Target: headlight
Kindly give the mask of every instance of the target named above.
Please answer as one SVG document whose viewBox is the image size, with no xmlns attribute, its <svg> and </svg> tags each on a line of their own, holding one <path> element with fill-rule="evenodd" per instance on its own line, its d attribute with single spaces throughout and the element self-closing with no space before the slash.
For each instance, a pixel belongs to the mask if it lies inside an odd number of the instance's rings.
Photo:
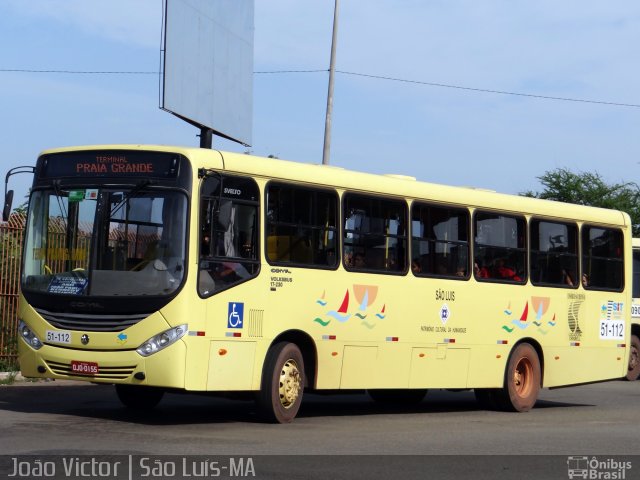
<svg viewBox="0 0 640 480">
<path fill-rule="evenodd" d="M 188 325 L 184 324 L 177 327 L 172 328 L 154 336 L 143 343 L 136 351 L 143 356 L 149 356 L 167 347 L 175 342 L 183 336 L 184 336 L 187 331 Z"/>
<path fill-rule="evenodd" d="M 27 324 L 20 319 L 18 326 L 18 330 L 20 335 L 25 342 L 31 347 L 35 350 L 39 350 L 43 345 L 39 338 L 35 334 L 27 325 Z"/>
</svg>

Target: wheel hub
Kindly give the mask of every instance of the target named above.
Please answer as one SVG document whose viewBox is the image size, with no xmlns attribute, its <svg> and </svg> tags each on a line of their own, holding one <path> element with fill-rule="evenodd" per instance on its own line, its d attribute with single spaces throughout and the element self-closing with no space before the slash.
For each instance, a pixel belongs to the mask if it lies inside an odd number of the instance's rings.
<svg viewBox="0 0 640 480">
<path fill-rule="evenodd" d="M 531 380 L 533 373 L 533 369 L 532 365 L 528 359 L 522 358 L 518 363 L 515 369 L 514 374 L 514 384 L 519 395 L 526 396 L 531 388 Z"/>
<path fill-rule="evenodd" d="M 291 407 L 296 401 L 299 396 L 301 389 L 301 375 L 297 363 L 292 359 L 290 359 L 284 363 L 281 371 L 279 381 L 279 395 L 281 404 L 286 408 Z"/>
</svg>

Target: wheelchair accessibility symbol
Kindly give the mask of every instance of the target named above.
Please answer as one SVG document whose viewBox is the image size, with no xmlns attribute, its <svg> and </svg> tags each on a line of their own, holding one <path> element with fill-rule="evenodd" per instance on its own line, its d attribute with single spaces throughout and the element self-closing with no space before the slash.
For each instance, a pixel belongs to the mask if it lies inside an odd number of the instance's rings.
<svg viewBox="0 0 640 480">
<path fill-rule="evenodd" d="M 244 303 L 230 302 L 228 305 L 228 323 L 227 328 L 242 328 L 243 326 Z"/>
</svg>

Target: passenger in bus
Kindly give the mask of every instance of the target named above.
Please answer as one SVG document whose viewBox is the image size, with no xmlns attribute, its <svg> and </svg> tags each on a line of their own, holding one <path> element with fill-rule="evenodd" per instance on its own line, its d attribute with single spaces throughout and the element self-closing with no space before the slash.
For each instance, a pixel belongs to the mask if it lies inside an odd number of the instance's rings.
<svg viewBox="0 0 640 480">
<path fill-rule="evenodd" d="M 366 264 L 365 257 L 363 253 L 358 252 L 354 255 L 353 260 L 353 267 L 356 268 L 365 268 Z"/>
<path fill-rule="evenodd" d="M 417 259 L 413 259 L 411 265 L 411 269 L 414 274 L 418 274 L 422 272 L 422 269 L 420 264 L 419 259 L 415 258 Z"/>
<path fill-rule="evenodd" d="M 562 271 L 563 283 L 566 285 L 570 286 L 574 286 L 574 282 L 572 277 L 570 273 L 567 270 L 563 269 Z"/>
<path fill-rule="evenodd" d="M 210 237 L 208 233 L 205 233 L 202 238 L 201 242 L 201 246 L 200 255 L 203 257 L 210 256 L 211 252 L 210 247 L 211 243 L 210 241 Z"/>
<path fill-rule="evenodd" d="M 466 277 L 466 269 L 462 266 L 461 266 L 457 268 L 456 272 L 456 276 L 461 277 Z"/>
<path fill-rule="evenodd" d="M 588 274 L 584 273 L 583 273 L 582 278 L 582 284 L 585 288 L 589 286 L 589 279 Z"/>
<path fill-rule="evenodd" d="M 489 270 L 485 267 L 480 268 L 477 262 L 474 262 L 474 274 L 476 278 L 490 278 Z"/>
<path fill-rule="evenodd" d="M 353 266 L 353 253 L 350 251 L 346 251 L 344 253 L 343 251 L 344 265 L 350 268 Z"/>
<path fill-rule="evenodd" d="M 514 272 L 516 271 L 505 265 L 505 261 L 502 257 L 496 260 L 494 269 L 497 277 L 499 278 L 512 280 L 517 281 L 521 281 L 521 278 Z"/>
</svg>

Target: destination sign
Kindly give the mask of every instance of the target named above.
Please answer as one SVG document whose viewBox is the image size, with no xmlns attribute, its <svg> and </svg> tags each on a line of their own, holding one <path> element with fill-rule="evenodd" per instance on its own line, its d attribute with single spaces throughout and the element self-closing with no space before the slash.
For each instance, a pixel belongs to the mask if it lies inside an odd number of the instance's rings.
<svg viewBox="0 0 640 480">
<path fill-rule="evenodd" d="M 83 151 L 47 155 L 41 158 L 41 175 L 45 177 L 132 177 L 159 178 L 175 178 L 178 174 L 180 163 L 180 156 L 176 154 L 163 152 L 117 151 Z"/>
</svg>

